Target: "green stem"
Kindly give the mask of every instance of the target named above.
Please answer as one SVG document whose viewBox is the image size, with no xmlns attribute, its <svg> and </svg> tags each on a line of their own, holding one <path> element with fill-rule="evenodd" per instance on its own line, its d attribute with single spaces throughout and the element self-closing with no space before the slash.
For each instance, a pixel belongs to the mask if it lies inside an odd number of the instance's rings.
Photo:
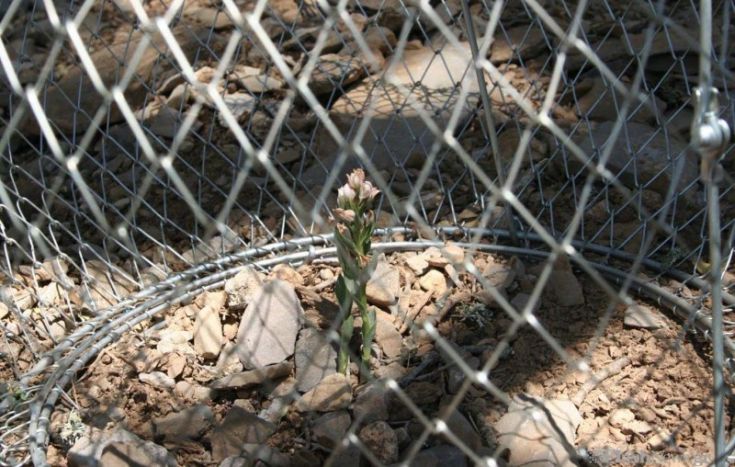
<svg viewBox="0 0 735 467">
<path fill-rule="evenodd" d="M 339 355 L 338 356 L 338 373 L 347 374 L 347 370 L 349 363 L 349 344 L 351 340 L 353 332 L 354 319 L 350 313 L 342 322 L 340 335 L 341 335 Z"/>
<path fill-rule="evenodd" d="M 368 307 L 364 287 L 361 287 L 360 296 L 358 299 L 358 306 L 362 320 L 362 327 L 361 332 L 362 336 L 361 369 L 361 379 L 366 380 L 369 375 L 372 345 L 376 330 L 376 314 L 374 310 Z"/>
</svg>

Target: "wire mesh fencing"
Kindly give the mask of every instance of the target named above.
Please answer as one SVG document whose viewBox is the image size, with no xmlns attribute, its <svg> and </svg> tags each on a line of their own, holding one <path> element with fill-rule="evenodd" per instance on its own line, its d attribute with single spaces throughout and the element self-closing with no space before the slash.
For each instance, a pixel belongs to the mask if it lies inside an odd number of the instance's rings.
<svg viewBox="0 0 735 467">
<path fill-rule="evenodd" d="M 735 199 L 733 149 L 728 123 L 734 119 L 730 1 L 697 2 L 401 0 L 0 1 L 0 278 L 0 465 L 520 465 L 536 462 L 546 465 L 726 464 L 733 448 L 730 392 L 733 346 Z M 356 216 L 373 235 L 354 230 Z"/>
</svg>

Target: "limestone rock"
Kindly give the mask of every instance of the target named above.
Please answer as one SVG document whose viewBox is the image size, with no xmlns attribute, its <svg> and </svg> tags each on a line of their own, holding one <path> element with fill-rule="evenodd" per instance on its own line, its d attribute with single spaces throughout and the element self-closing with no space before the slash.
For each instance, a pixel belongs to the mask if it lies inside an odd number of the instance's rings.
<svg viewBox="0 0 735 467">
<path fill-rule="evenodd" d="M 374 382 L 360 389 L 356 396 L 352 409 L 355 419 L 362 424 L 366 424 L 381 420 L 388 420 L 389 416 L 389 402 L 388 398 L 390 393 L 388 389 L 381 386 L 380 383 Z"/>
<path fill-rule="evenodd" d="M 158 435 L 170 440 L 192 439 L 196 439 L 202 436 L 209 428 L 212 425 L 214 418 L 212 411 L 208 406 L 200 404 L 153 420 L 154 431 Z"/>
<path fill-rule="evenodd" d="M 316 419 L 312 431 L 312 435 L 317 442 L 327 447 L 332 447 L 340 443 L 352 422 L 349 413 L 345 410 L 338 411 L 325 414 Z"/>
<path fill-rule="evenodd" d="M 468 44 L 464 43 L 459 47 L 445 45 L 437 55 L 432 47 L 419 47 L 405 50 L 403 59 L 383 74 L 384 81 L 380 81 L 378 76 L 371 77 L 342 95 L 334 104 L 330 111 L 331 118 L 346 139 L 353 140 L 363 118 L 369 115 L 371 119 L 362 142 L 362 148 L 378 169 L 386 169 L 405 162 L 415 154 L 428 154 L 435 138 L 413 106 L 408 104 L 409 99 L 431 114 L 439 128 L 446 128 L 452 111 L 460 105 L 458 83 L 463 82 L 472 94 L 461 107 L 460 123 L 467 118 L 478 101 L 477 92 L 479 88 L 473 70 L 468 70 L 473 58 Z M 338 153 L 338 146 L 327 130 L 320 126 L 317 132 L 317 154 L 326 155 L 323 160 L 305 173 L 303 179 L 308 184 L 318 183 L 333 166 Z M 355 167 L 356 161 L 349 160 L 342 170 L 346 173 Z"/>
<path fill-rule="evenodd" d="M 300 332 L 299 337 L 296 343 L 295 358 L 297 387 L 299 391 L 305 392 L 310 390 L 326 377 L 336 372 L 337 351 L 334 347 L 317 329 L 311 328 L 305 328 Z"/>
<path fill-rule="evenodd" d="M 362 428 L 359 433 L 359 438 L 380 462 L 384 464 L 391 464 L 397 461 L 399 453 L 398 440 L 396 433 L 385 421 L 376 421 Z"/>
<path fill-rule="evenodd" d="M 647 306 L 638 304 L 626 308 L 624 318 L 624 326 L 632 328 L 649 329 L 658 329 L 666 326 L 665 322 L 657 311 Z"/>
<path fill-rule="evenodd" d="M 376 266 L 375 270 L 369 280 L 366 287 L 366 293 L 368 302 L 378 306 L 382 306 L 386 307 L 395 304 L 400 293 L 400 274 L 398 269 L 383 261 L 379 261 Z"/>
<path fill-rule="evenodd" d="M 379 345 L 386 357 L 391 359 L 400 356 L 403 340 L 402 336 L 395 326 L 393 317 L 389 314 L 380 310 L 376 310 L 376 329 L 375 340 Z"/>
<path fill-rule="evenodd" d="M 51 85 L 44 91 L 43 102 L 44 110 L 48 119 L 65 134 L 84 131 L 91 125 L 91 119 L 104 101 L 103 96 L 94 90 L 91 81 L 83 67 L 79 65 L 71 68 L 58 83 Z M 135 70 L 135 79 L 131 80 L 125 91 L 125 98 L 131 108 L 136 109 L 143 103 L 152 78 L 162 73 L 161 67 L 174 61 L 162 57 L 160 51 L 169 50 L 161 35 L 154 35 L 151 44 L 147 47 Z M 91 54 L 91 60 L 106 87 L 112 87 L 129 70 L 125 69 L 142 39 L 142 34 L 134 34 L 130 41 L 115 44 L 108 47 L 102 47 Z M 190 61 L 198 50 L 199 37 L 206 33 L 208 29 L 193 29 L 186 25 L 182 25 L 172 30 L 176 41 Z M 19 131 L 27 136 L 38 135 L 40 131 L 34 117 L 28 114 L 19 127 Z M 116 105 L 111 105 L 106 121 L 112 124 L 123 120 L 122 113 Z M 170 53 L 164 52 L 164 57 Z"/>
<path fill-rule="evenodd" d="M 293 364 L 289 362 L 282 362 L 277 364 L 242 372 L 231 374 L 217 380 L 210 384 L 210 388 L 215 389 L 229 389 L 240 388 L 245 389 L 265 383 L 269 383 L 289 375 L 293 369 Z"/>
<path fill-rule="evenodd" d="M 516 399 L 510 404 L 508 412 L 493 426 L 498 434 L 498 444 L 510 450 L 510 465 L 527 465 L 537 463 L 547 463 L 563 466 L 571 466 L 575 465 L 571 460 L 565 446 L 574 446 L 576 429 L 580 425 L 582 418 L 574 404 L 568 400 L 546 400 L 539 398 L 524 397 L 524 399 Z"/>
<path fill-rule="evenodd" d="M 243 314 L 237 336 L 237 349 L 239 357 L 245 368 L 251 369 L 282 362 L 294 353 L 296 339 L 298 331 L 303 320 L 304 313 L 293 286 L 284 281 L 276 280 L 264 285 L 253 298 Z"/>
<path fill-rule="evenodd" d="M 579 306 L 585 303 L 584 293 L 581 285 L 579 281 L 571 270 L 553 270 L 550 275 L 546 287 L 545 291 L 549 293 L 557 304 L 561 306 Z"/>
<path fill-rule="evenodd" d="M 100 465 L 111 466 L 142 465 L 156 465 L 169 467 L 177 465 L 175 458 L 164 448 L 150 441 L 145 441 L 134 434 L 120 428 L 110 431 L 104 431 L 93 428 L 87 431 L 82 437 L 77 440 L 67 454 L 67 460 L 70 467 L 96 467 Z"/>
<path fill-rule="evenodd" d="M 228 412 L 220 424 L 214 428 L 210 436 L 213 460 L 219 462 L 228 457 L 241 454 L 244 444 L 264 444 L 268 438 L 277 429 L 275 425 L 235 405 Z"/>
<path fill-rule="evenodd" d="M 262 276 L 252 268 L 249 267 L 244 269 L 231 278 L 226 281 L 224 289 L 227 296 L 227 304 L 230 309 L 235 311 L 244 309 L 251 300 L 254 295 L 258 292 L 263 283 Z"/>
<path fill-rule="evenodd" d="M 411 466 L 433 467 L 467 467 L 466 455 L 458 448 L 452 445 L 438 445 L 419 452 L 414 459 Z"/>
<path fill-rule="evenodd" d="M 448 287 L 446 278 L 442 272 L 432 269 L 419 279 L 419 284 L 423 290 L 432 291 L 435 297 L 440 297 L 447 293 Z"/>
<path fill-rule="evenodd" d="M 343 409 L 348 407 L 352 399 L 352 390 L 348 379 L 343 375 L 338 372 L 327 377 L 300 398 L 295 405 L 296 409 L 302 412 L 310 412 L 314 411 L 327 412 Z"/>
<path fill-rule="evenodd" d="M 150 373 L 140 373 L 138 376 L 139 380 L 142 382 L 161 389 L 173 389 L 176 383 L 173 379 L 166 374 L 158 371 Z"/>
<path fill-rule="evenodd" d="M 224 339 L 222 325 L 219 314 L 215 309 L 206 306 L 197 313 L 193 331 L 194 343 L 194 348 L 198 355 L 207 360 L 215 359 L 219 353 Z"/>
</svg>

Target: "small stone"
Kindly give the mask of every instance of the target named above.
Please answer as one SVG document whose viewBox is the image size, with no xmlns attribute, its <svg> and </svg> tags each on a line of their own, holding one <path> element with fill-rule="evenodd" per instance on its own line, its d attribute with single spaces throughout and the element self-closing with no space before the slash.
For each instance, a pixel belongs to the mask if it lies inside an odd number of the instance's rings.
<svg viewBox="0 0 735 467">
<path fill-rule="evenodd" d="M 304 279 L 294 268 L 287 264 L 279 264 L 274 267 L 271 271 L 270 275 L 273 279 L 277 279 L 285 281 L 290 283 L 294 286 L 300 286 L 304 285 Z"/>
<path fill-rule="evenodd" d="M 141 382 L 145 383 L 158 388 L 165 389 L 173 389 L 176 384 L 174 380 L 166 374 L 161 372 L 156 371 L 151 373 L 141 373 L 137 376 Z"/>
<path fill-rule="evenodd" d="M 622 431 L 627 434 L 633 434 L 642 435 L 652 432 L 653 428 L 650 424 L 645 421 L 641 420 L 634 420 L 623 424 Z"/>
<path fill-rule="evenodd" d="M 224 339 L 222 326 L 219 314 L 215 309 L 206 306 L 197 313 L 195 321 L 193 333 L 195 350 L 200 357 L 207 360 L 215 359 L 219 354 Z"/>
<path fill-rule="evenodd" d="M 618 428 L 622 428 L 626 424 L 631 422 L 635 419 L 635 415 L 631 410 L 627 409 L 617 409 L 610 414 L 609 422 L 611 426 Z"/>
<path fill-rule="evenodd" d="M 435 297 L 440 297 L 447 293 L 448 287 L 446 278 L 442 272 L 432 269 L 419 279 L 419 284 L 423 290 L 432 291 Z"/>
<path fill-rule="evenodd" d="M 657 451 L 666 449 L 668 447 L 673 445 L 674 439 L 672 435 L 667 431 L 660 429 L 646 441 L 647 443 L 652 449 Z"/>
<path fill-rule="evenodd" d="M 216 373 L 219 375 L 226 374 L 230 374 L 242 372 L 244 368 L 240 360 L 236 350 L 236 345 L 232 342 L 227 342 L 221 351 L 215 367 Z"/>
<path fill-rule="evenodd" d="M 452 243 L 448 243 L 442 250 L 442 255 L 448 260 L 450 264 L 461 264 L 464 260 L 465 254 L 464 249 L 457 245 Z"/>
<path fill-rule="evenodd" d="M 380 379 L 387 379 L 398 380 L 406 375 L 408 371 L 403 365 L 397 361 L 393 361 L 387 365 L 382 365 L 375 370 L 375 376 Z"/>
<path fill-rule="evenodd" d="M 551 272 L 545 289 L 553 298 L 556 303 L 561 306 L 577 306 L 584 305 L 585 301 L 584 295 L 582 287 L 574 273 L 569 270 L 555 270 Z"/>
<path fill-rule="evenodd" d="M 9 314 L 9 310 L 6 304 L 1 302 L 0 303 L 0 319 L 4 319 Z"/>
<path fill-rule="evenodd" d="M 197 299 L 202 302 L 195 301 L 197 305 L 200 309 L 208 306 L 212 309 L 219 312 L 223 310 L 226 304 L 227 300 L 227 294 L 223 289 L 218 291 L 210 291 L 205 293 L 198 296 Z"/>
<path fill-rule="evenodd" d="M 300 332 L 299 337 L 296 343 L 295 354 L 295 360 L 297 387 L 300 392 L 307 392 L 315 386 L 327 376 L 336 373 L 337 357 L 337 351 L 334 347 L 317 329 L 311 328 L 305 328 Z"/>
<path fill-rule="evenodd" d="M 523 311 L 529 302 L 531 298 L 529 294 L 523 293 L 519 293 L 511 300 L 511 304 L 519 313 Z M 540 304 L 540 300 L 537 300 L 534 306 L 530 313 L 535 313 L 538 309 Z"/>
<path fill-rule="evenodd" d="M 361 424 L 366 424 L 382 420 L 388 420 L 389 416 L 389 408 L 388 397 L 391 392 L 379 383 L 375 382 L 363 387 L 357 394 L 352 409 L 356 421 Z"/>
<path fill-rule="evenodd" d="M 482 273 L 483 278 L 487 280 L 491 286 L 501 290 L 505 290 L 512 284 L 515 279 L 515 271 L 509 264 L 505 264 L 498 261 L 491 257 L 488 258 L 489 263 L 485 268 Z"/>
<path fill-rule="evenodd" d="M 173 352 L 166 355 L 166 371 L 168 376 L 174 379 L 182 374 L 187 362 L 186 356 L 175 352 Z"/>
<path fill-rule="evenodd" d="M 382 464 L 391 464 L 397 462 L 399 452 L 397 435 L 393 429 L 384 421 L 376 421 L 362 428 L 359 434 L 359 438 L 365 445 Z"/>
<path fill-rule="evenodd" d="M 289 361 L 256 369 L 228 375 L 215 381 L 210 384 L 210 388 L 215 389 L 232 389 L 239 388 L 244 389 L 270 382 L 284 377 L 289 375 L 293 369 L 293 364 Z"/>
<path fill-rule="evenodd" d="M 93 428 L 89 430 L 77 440 L 67 453 L 67 462 L 70 467 L 85 467 L 102 465 L 112 467 L 138 465 L 152 465 L 170 467 L 177 465 L 174 457 L 164 448 L 150 441 L 145 441 L 134 434 L 120 428 L 107 432 Z"/>
<path fill-rule="evenodd" d="M 471 424 L 463 414 L 455 410 L 446 420 L 447 425 L 453 434 L 464 442 L 470 448 L 475 451 L 482 446 L 482 440 L 479 434 L 476 432 Z M 452 443 L 451 442 L 450 438 L 444 437 L 445 441 Z"/>
<path fill-rule="evenodd" d="M 183 118 L 180 117 L 178 111 L 167 105 L 165 105 L 160 107 L 156 113 L 148 119 L 146 121 L 150 131 L 158 136 L 166 138 L 174 138 L 182 122 Z"/>
<path fill-rule="evenodd" d="M 156 435 L 161 436 L 169 440 L 196 439 L 200 437 L 209 429 L 213 422 L 214 418 L 212 411 L 208 406 L 200 404 L 153 420 L 153 425 Z"/>
<path fill-rule="evenodd" d="M 309 412 L 313 411 L 328 412 L 337 410 L 347 408 L 352 400 L 352 393 L 349 381 L 343 374 L 336 373 L 326 377 L 317 385 L 302 396 L 295 404 L 296 409 L 302 412 Z"/>
<path fill-rule="evenodd" d="M 320 444 L 329 448 L 333 447 L 341 442 L 345 434 L 349 428 L 352 422 L 350 415 L 345 409 L 339 411 L 325 414 L 315 420 L 312 432 L 313 438 Z"/>
<path fill-rule="evenodd" d="M 174 393 L 181 397 L 192 400 L 196 402 L 202 402 L 211 400 L 212 396 L 212 390 L 206 387 L 191 383 L 187 381 L 178 381 L 174 388 Z"/>
<path fill-rule="evenodd" d="M 645 305 L 641 305 L 637 304 L 626 308 L 624 318 L 624 325 L 629 328 L 648 329 L 650 330 L 665 327 L 665 321 L 659 316 L 657 311 Z"/>
<path fill-rule="evenodd" d="M 264 75 L 257 76 L 250 76 L 242 78 L 238 80 L 239 85 L 246 90 L 251 93 L 257 94 L 281 89 L 284 85 L 283 81 Z"/>
<path fill-rule="evenodd" d="M 466 455 L 458 448 L 452 445 L 438 445 L 419 452 L 413 460 L 412 465 L 426 467 L 467 467 Z"/>
<path fill-rule="evenodd" d="M 366 290 L 367 299 L 369 303 L 379 306 L 387 307 L 395 304 L 400 293 L 400 272 L 394 267 L 383 261 L 379 261 L 374 272 L 367 283 Z"/>
<path fill-rule="evenodd" d="M 257 99 L 253 96 L 249 94 L 237 92 L 232 94 L 225 94 L 223 98 L 225 105 L 230 111 L 235 119 L 238 120 L 241 116 L 246 115 L 253 111 L 257 103 Z M 224 118 L 224 114 L 218 114 L 218 121 L 223 127 L 228 125 Z"/>
<path fill-rule="evenodd" d="M 323 281 L 327 281 L 331 280 L 335 277 L 334 272 L 330 269 L 324 268 L 319 271 L 319 276 Z"/>
<path fill-rule="evenodd" d="M 427 381 L 415 381 L 408 385 L 405 390 L 407 396 L 417 405 L 429 405 L 435 403 L 442 395 L 442 390 L 438 385 Z"/>
<path fill-rule="evenodd" d="M 510 451 L 510 465 L 521 465 L 542 464 L 570 466 L 574 465 L 569 458 L 565 445 L 575 446 L 575 432 L 583 419 L 572 402 L 568 400 L 545 400 L 541 398 L 533 398 L 533 403 L 529 401 L 530 397 L 525 395 L 523 399 L 515 399 L 511 402 L 508 412 L 495 423 L 494 428 L 498 436 L 498 444 Z"/>
<path fill-rule="evenodd" d="M 241 454 L 243 450 L 243 444 L 264 444 L 269 437 L 275 432 L 276 426 L 241 408 L 235 406 L 230 409 L 220 424 L 213 429 L 210 438 L 212 449 L 212 457 L 215 462 L 219 462 L 228 457 Z"/>
<path fill-rule="evenodd" d="M 281 362 L 293 354 L 298 331 L 303 320 L 304 313 L 299 300 L 292 285 L 284 281 L 275 280 L 264 285 L 253 298 L 243 314 L 237 336 L 237 346 L 238 354 L 245 368 L 251 369 Z"/>
<path fill-rule="evenodd" d="M 263 283 L 262 277 L 253 268 L 249 267 L 244 269 L 231 278 L 226 281 L 224 289 L 227 296 L 227 305 L 231 310 L 236 311 L 244 309 L 260 289 Z"/>
<path fill-rule="evenodd" d="M 290 467 L 292 464 L 289 456 L 269 446 L 257 443 L 245 443 L 242 447 L 243 453 L 240 458 L 244 458 L 247 462 L 242 466 L 244 467 L 252 465 L 266 465 L 269 467 Z"/>
<path fill-rule="evenodd" d="M 400 333 L 395 327 L 393 317 L 389 314 L 380 310 L 376 310 L 376 330 L 375 339 L 383 351 L 385 356 L 392 359 L 400 356 L 401 352 L 403 339 Z"/>
<path fill-rule="evenodd" d="M 405 260 L 407 265 L 415 274 L 419 275 L 423 275 L 429 267 L 429 263 L 422 254 L 408 256 Z"/>
</svg>

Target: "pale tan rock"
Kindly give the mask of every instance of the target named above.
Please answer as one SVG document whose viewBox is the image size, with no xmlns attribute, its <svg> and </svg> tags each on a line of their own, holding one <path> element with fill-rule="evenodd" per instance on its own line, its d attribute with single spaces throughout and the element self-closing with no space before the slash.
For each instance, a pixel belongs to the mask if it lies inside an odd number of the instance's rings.
<svg viewBox="0 0 735 467">
<path fill-rule="evenodd" d="M 389 306 L 395 304 L 400 293 L 400 273 L 395 267 L 383 261 L 379 261 L 375 270 L 369 280 L 366 287 L 366 294 L 369 303 L 380 306 Z"/>
<path fill-rule="evenodd" d="M 206 306 L 197 313 L 193 331 L 194 347 L 198 355 L 205 359 L 209 360 L 214 359 L 218 356 L 224 340 L 222 325 L 220 318 L 219 313 L 208 306 Z"/>
<path fill-rule="evenodd" d="M 296 409 L 302 412 L 329 412 L 347 408 L 352 400 L 352 390 L 349 381 L 345 375 L 339 373 L 335 373 L 326 377 L 317 385 L 302 396 L 295 404 Z"/>
<path fill-rule="evenodd" d="M 448 287 L 446 278 L 442 272 L 432 269 L 419 279 L 419 283 L 422 289 L 433 293 L 435 297 L 440 297 L 448 292 Z"/>
</svg>

